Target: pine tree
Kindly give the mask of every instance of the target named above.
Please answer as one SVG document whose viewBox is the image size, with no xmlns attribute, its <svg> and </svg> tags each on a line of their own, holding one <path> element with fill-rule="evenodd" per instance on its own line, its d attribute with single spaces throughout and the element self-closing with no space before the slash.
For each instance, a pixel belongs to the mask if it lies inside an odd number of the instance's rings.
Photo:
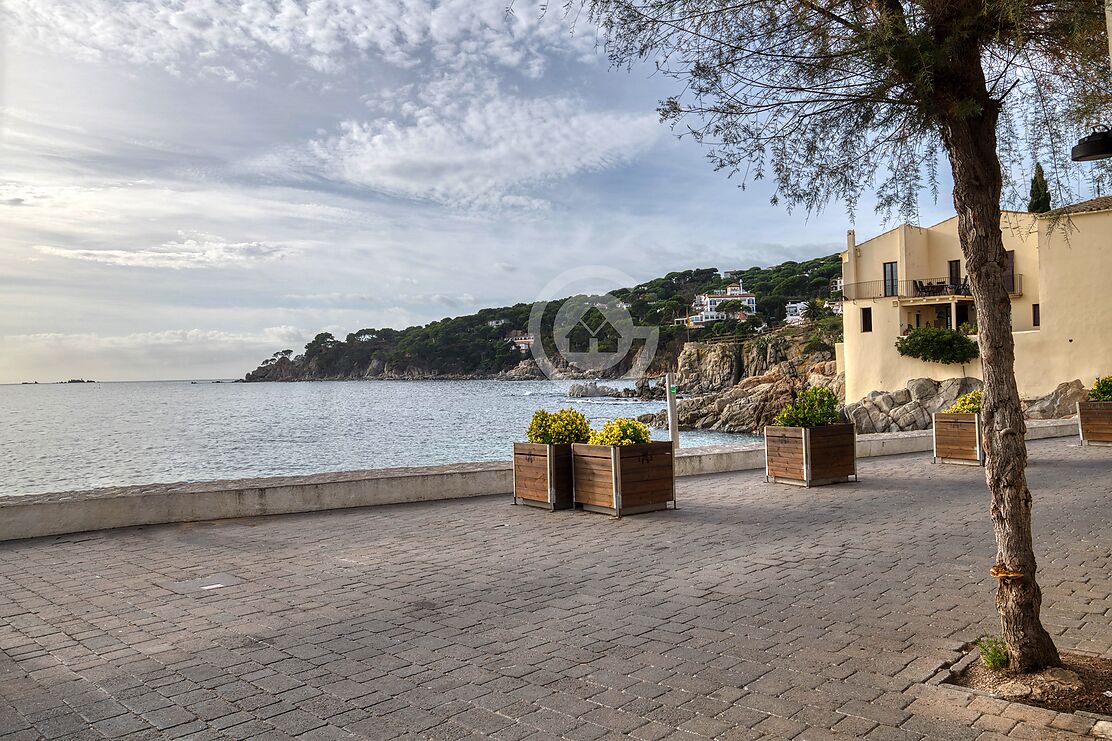
<svg viewBox="0 0 1112 741">
<path fill-rule="evenodd" d="M 1030 193 L 1030 197 L 1028 205 L 1028 211 L 1032 213 L 1044 213 L 1050 211 L 1051 207 L 1051 197 L 1043 169 L 1040 163 L 1036 162 L 1035 167 L 1034 174 L 1031 180 Z"/>
</svg>

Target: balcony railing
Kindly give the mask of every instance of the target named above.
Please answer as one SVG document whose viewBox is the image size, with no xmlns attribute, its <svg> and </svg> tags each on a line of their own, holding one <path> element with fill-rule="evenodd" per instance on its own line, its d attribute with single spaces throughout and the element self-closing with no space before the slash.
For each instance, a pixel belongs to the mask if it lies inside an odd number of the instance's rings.
<svg viewBox="0 0 1112 741">
<path fill-rule="evenodd" d="M 972 292 L 967 278 L 960 283 L 953 283 L 946 277 L 895 281 L 878 280 L 844 284 L 843 289 L 844 298 L 850 300 L 884 298 L 915 298 L 957 296 L 972 297 Z M 1008 291 L 1011 296 L 1022 296 L 1022 274 L 1012 274 L 1005 277 Z"/>
</svg>

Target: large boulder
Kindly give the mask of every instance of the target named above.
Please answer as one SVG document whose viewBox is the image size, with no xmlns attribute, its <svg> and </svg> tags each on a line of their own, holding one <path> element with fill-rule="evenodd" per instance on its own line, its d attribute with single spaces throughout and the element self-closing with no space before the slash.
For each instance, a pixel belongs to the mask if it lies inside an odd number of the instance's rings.
<svg viewBox="0 0 1112 741">
<path fill-rule="evenodd" d="M 948 379 L 941 382 L 925 378 L 910 380 L 906 387 L 889 392 L 883 391 L 873 391 L 860 400 L 846 405 L 845 412 L 847 419 L 854 424 L 859 434 L 930 429 L 933 423 L 932 414 L 948 407 L 960 396 L 982 387 L 980 380 L 970 377 Z"/>
<path fill-rule="evenodd" d="M 590 381 L 586 383 L 575 383 L 570 386 L 568 393 L 568 397 L 573 398 L 624 397 L 623 391 L 609 386 L 601 385 L 594 381 Z"/>
<path fill-rule="evenodd" d="M 919 402 L 923 402 L 934 397 L 938 394 L 940 383 L 932 379 L 926 378 L 911 379 L 906 385 L 912 400 Z"/>
<path fill-rule="evenodd" d="M 924 378 L 910 380 L 905 388 L 889 392 L 874 390 L 858 401 L 845 405 L 845 415 L 855 426 L 859 435 L 876 432 L 918 430 L 929 429 L 933 424 L 932 414 L 947 410 L 960 396 L 984 388 L 981 380 L 971 377 L 958 377 L 940 381 Z M 1034 419 L 1064 418 L 1076 414 L 1076 403 L 1087 398 L 1087 392 L 1080 380 L 1060 384 L 1053 392 L 1042 397 L 1024 402 L 1024 413 L 1027 418 Z"/>
<path fill-rule="evenodd" d="M 889 417 L 901 431 L 929 429 L 932 425 L 932 419 L 923 406 L 915 402 L 909 402 L 892 410 Z"/>
<path fill-rule="evenodd" d="M 725 390 L 737 383 L 743 377 L 743 364 L 739 345 L 735 343 L 706 343 L 690 342 L 685 344 L 677 360 L 676 384 L 680 392 L 702 394 Z"/>
<path fill-rule="evenodd" d="M 1076 406 L 1079 401 L 1085 401 L 1088 397 L 1088 393 L 1081 381 L 1077 379 L 1070 382 L 1061 384 L 1053 391 L 1045 396 L 1025 402 L 1024 414 L 1028 419 L 1052 419 L 1069 417 L 1076 414 Z"/>
<path fill-rule="evenodd" d="M 937 394 L 933 397 L 920 402 L 930 415 L 948 409 L 960 397 L 970 392 L 981 389 L 983 384 L 979 379 L 968 377 L 946 379 L 940 383 Z"/>
</svg>

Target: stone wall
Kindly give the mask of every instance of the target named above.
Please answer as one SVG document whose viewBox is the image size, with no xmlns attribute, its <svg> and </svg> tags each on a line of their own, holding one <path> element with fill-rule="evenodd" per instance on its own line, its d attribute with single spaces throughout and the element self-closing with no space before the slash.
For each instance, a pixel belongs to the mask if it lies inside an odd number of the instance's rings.
<svg viewBox="0 0 1112 741">
<path fill-rule="evenodd" d="M 983 388 L 981 380 L 973 377 L 950 378 L 941 382 L 926 378 L 912 379 L 905 388 L 889 392 L 875 390 L 859 401 L 845 405 L 845 417 L 854 424 L 859 434 L 930 429 L 933 425 L 932 414 L 947 410 L 961 395 Z M 1087 398 L 1087 392 L 1080 380 L 1060 384 L 1051 394 L 1024 402 L 1024 415 L 1029 419 L 1056 419 L 1069 417 L 1075 414 L 1077 402 Z"/>
<path fill-rule="evenodd" d="M 970 377 L 948 379 L 940 382 L 927 378 L 914 379 L 908 382 L 907 387 L 890 392 L 874 391 L 861 400 L 845 405 L 845 417 L 856 426 L 858 433 L 892 432 L 929 429 L 932 425 L 932 415 L 949 407 L 962 395 L 982 388 L 982 382 L 978 379 Z"/>
</svg>

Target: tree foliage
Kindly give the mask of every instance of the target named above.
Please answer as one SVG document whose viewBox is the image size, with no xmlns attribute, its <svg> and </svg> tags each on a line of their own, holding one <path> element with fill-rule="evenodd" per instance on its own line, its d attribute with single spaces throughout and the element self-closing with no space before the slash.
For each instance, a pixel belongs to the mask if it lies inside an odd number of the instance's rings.
<svg viewBox="0 0 1112 741">
<path fill-rule="evenodd" d="M 896 349 L 901 355 L 926 361 L 947 364 L 962 364 L 967 363 L 978 356 L 979 348 L 975 341 L 955 330 L 924 326 L 911 329 L 908 334 L 896 339 Z"/>
<path fill-rule="evenodd" d="M 511 306 L 484 309 L 472 315 L 444 319 L 399 330 L 390 328 L 364 328 L 348 334 L 343 341 L 324 331 L 308 342 L 302 355 L 291 359 L 291 349 L 275 353 L 261 363 L 261 369 L 273 366 L 281 359 L 291 360 L 313 378 L 346 378 L 366 376 L 369 369 L 389 369 L 400 375 L 493 375 L 519 364 L 523 355 L 506 339 L 512 331 L 527 331 L 532 305 L 523 303 Z M 725 290 L 726 286 L 744 276 L 746 288 L 759 293 L 759 301 L 773 316 L 783 317 L 783 305 L 788 301 L 829 295 L 830 278 L 840 273 L 840 257 L 833 255 L 802 262 L 788 262 L 770 267 L 755 267 L 723 274 L 715 267 L 672 272 L 632 287 L 611 291 L 615 298 L 626 302 L 635 324 L 660 328 L 659 355 L 673 358 L 684 341 L 692 338 L 685 328 L 674 326 L 674 319 L 687 316 L 696 294 Z M 761 316 L 750 314 L 744 322 L 730 319 L 715 323 L 700 331 L 699 338 L 749 337 L 765 323 Z M 548 326 L 565 299 L 550 302 L 546 315 Z M 559 354 L 550 336 L 542 338 L 550 358 Z M 786 286 L 794 293 L 789 295 L 774 293 Z"/>
<path fill-rule="evenodd" d="M 800 316 L 809 321 L 814 321 L 826 316 L 832 315 L 832 311 L 821 299 L 813 299 L 806 302 Z"/>
<path fill-rule="evenodd" d="M 1036 162 L 1034 173 L 1031 180 L 1030 189 L 1030 193 L 1027 210 L 1031 213 L 1044 213 L 1051 210 L 1051 195 L 1041 163 Z"/>
<path fill-rule="evenodd" d="M 818 212 L 829 200 L 840 200 L 852 212 L 866 193 L 874 192 L 879 212 L 915 219 L 922 190 L 937 192 L 936 167 L 954 122 L 991 106 L 1000 112 L 1005 187 L 1017 207 L 1026 195 L 1010 177 L 1013 172 L 1031 172 L 1028 157 L 1035 155 L 1051 164 L 1054 185 L 1064 199 L 1071 196 L 1071 178 L 1078 174 L 1110 183 L 1112 162 L 1080 170 L 1068 160 L 1069 146 L 1093 126 L 1112 120 L 1112 84 L 1101 0 L 884 0 L 867 4 L 854 0 L 741 0 L 725 4 L 707 0 L 588 0 L 567 5 L 586 8 L 601 28 L 609 56 L 617 66 L 652 57 L 663 72 L 684 82 L 684 92 L 660 103 L 662 118 L 706 145 L 713 165 L 747 182 L 768 178 L 774 185 L 773 201 Z M 976 71 L 968 64 L 969 50 L 982 50 Z"/>
</svg>

